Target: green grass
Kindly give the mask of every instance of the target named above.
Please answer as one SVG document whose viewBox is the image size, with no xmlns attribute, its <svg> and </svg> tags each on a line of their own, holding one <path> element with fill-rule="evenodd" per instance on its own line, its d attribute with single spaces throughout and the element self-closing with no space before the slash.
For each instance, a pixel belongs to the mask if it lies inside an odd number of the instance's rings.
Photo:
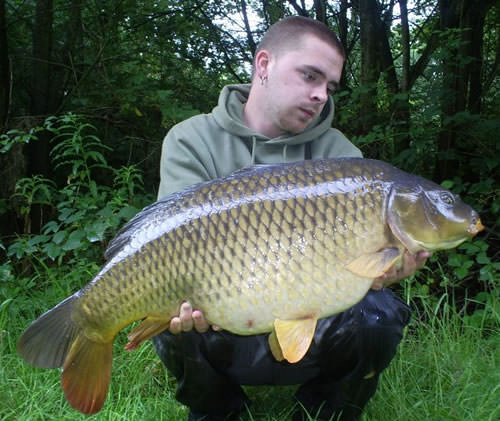
<svg viewBox="0 0 500 421">
<path fill-rule="evenodd" d="M 437 316 L 434 308 L 427 308 L 420 314 L 416 314 L 393 362 L 383 374 L 376 394 L 366 409 L 361 421 L 421 421 L 425 420 L 448 421 L 492 421 L 500 419 L 500 333 L 496 309 L 490 308 L 479 320 L 466 318 L 441 303 Z M 19 296 L 0 307 L 0 420 L 88 420 L 89 418 L 71 409 L 65 402 L 59 383 L 59 371 L 34 368 L 24 363 L 15 353 L 17 338 L 37 313 L 50 307 L 55 297 L 44 300 L 41 295 L 28 298 Z M 116 342 L 111 387 L 103 410 L 90 418 L 97 421 L 114 420 L 184 420 L 187 416 L 187 409 L 175 401 L 175 381 L 168 376 L 149 343 L 138 350 L 130 353 L 122 351 L 126 336 L 122 333 Z M 246 389 L 254 403 L 241 420 L 289 421 L 293 406 L 292 398 L 295 387 L 254 387 Z M 25 308 L 28 302 L 32 303 L 31 308 Z"/>
<path fill-rule="evenodd" d="M 474 421 L 491 421 L 500 419 L 500 334 L 498 327 L 492 330 L 466 323 L 462 317 L 452 311 L 438 317 L 434 317 L 427 322 L 414 322 L 411 331 L 400 346 L 398 356 L 384 373 L 378 390 L 366 413 L 364 420 L 419 421 L 425 420 Z"/>
</svg>

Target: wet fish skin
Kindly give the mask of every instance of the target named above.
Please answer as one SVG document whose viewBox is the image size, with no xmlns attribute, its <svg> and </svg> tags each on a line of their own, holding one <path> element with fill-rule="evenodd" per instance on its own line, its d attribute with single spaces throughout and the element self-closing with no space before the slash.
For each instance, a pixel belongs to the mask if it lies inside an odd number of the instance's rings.
<svg viewBox="0 0 500 421">
<path fill-rule="evenodd" d="M 82 292 L 77 316 L 83 325 L 93 318 L 98 331 L 87 335 L 108 340 L 115 332 L 118 319 L 124 325 L 146 316 L 145 312 L 163 313 L 169 308 L 168 319 L 178 313 L 179 302 L 187 298 L 198 308 L 203 309 L 208 320 L 236 333 L 253 334 L 271 330 L 274 318 L 293 315 L 284 314 L 283 309 L 289 307 L 296 313 L 296 299 L 310 295 L 308 284 L 296 285 L 304 279 L 314 283 L 318 304 L 332 302 L 325 295 L 325 278 L 341 271 L 349 247 L 360 248 L 366 241 L 363 231 L 375 233 L 368 219 L 382 215 L 381 192 L 366 190 L 365 200 L 367 208 L 356 214 L 351 203 L 354 192 L 322 199 L 328 187 L 317 183 L 324 175 L 316 174 L 317 181 L 311 181 L 303 171 L 278 173 L 267 177 L 262 166 L 243 176 L 236 175 L 223 183 L 210 183 L 201 188 L 175 195 L 168 200 L 155 204 L 135 221 L 123 231 L 110 246 L 110 262 L 92 284 Z M 377 249 L 388 242 L 383 238 L 387 229 L 380 224 L 376 227 L 380 236 L 372 247 Z M 348 227 L 355 224 L 356 237 L 347 238 Z M 279 298 L 271 294 L 270 282 L 279 289 Z M 336 264 L 327 263 L 332 252 L 338 255 Z M 360 299 L 358 292 L 342 308 Z M 157 294 L 163 284 L 170 286 L 163 294 Z M 110 325 L 109 333 L 103 334 L 105 325 Z M 98 281 L 106 277 L 106 284 Z M 328 225 L 333 235 L 328 236 Z M 371 281 L 363 279 L 365 285 Z"/>
<path fill-rule="evenodd" d="M 44 367 L 63 367 L 62 382 L 67 399 L 73 407 L 87 413 L 98 412 L 106 396 L 111 368 L 111 344 L 119 331 L 134 321 L 144 320 L 129 336 L 128 350 L 167 328 L 171 317 L 177 314 L 181 301 L 188 300 L 203 312 L 209 322 L 236 333 L 246 335 L 272 331 L 270 345 L 274 355 L 280 359 L 280 351 L 290 361 L 297 361 L 307 350 L 317 319 L 345 310 L 360 300 L 369 289 L 373 279 L 400 262 L 404 250 L 435 249 L 453 247 L 482 229 L 478 215 L 453 195 L 430 181 L 408 174 L 380 161 L 361 159 L 338 159 L 256 167 L 176 193 L 144 209 L 123 228 L 111 243 L 106 254 L 108 262 L 91 283 L 34 322 L 19 340 L 18 351 L 28 362 Z M 90 378 L 80 374 L 89 370 L 105 373 Z"/>
</svg>

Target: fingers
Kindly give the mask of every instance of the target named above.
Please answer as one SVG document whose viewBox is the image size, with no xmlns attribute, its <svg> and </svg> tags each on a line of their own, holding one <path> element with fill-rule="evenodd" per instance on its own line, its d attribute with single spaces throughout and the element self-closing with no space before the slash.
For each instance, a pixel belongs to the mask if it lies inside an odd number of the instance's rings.
<svg viewBox="0 0 500 421">
<path fill-rule="evenodd" d="M 173 334 L 179 334 L 182 330 L 181 331 L 180 318 L 178 317 L 173 317 L 170 322 L 169 331 Z"/>
<path fill-rule="evenodd" d="M 412 275 L 416 270 L 417 268 L 416 259 L 416 255 L 412 255 L 408 250 L 405 250 L 403 257 L 403 263 L 401 269 L 398 271 L 399 279 L 402 279 Z"/>
<path fill-rule="evenodd" d="M 170 326 L 169 329 L 172 334 L 177 334 L 184 331 L 188 331 L 192 329 L 193 325 L 192 314 L 192 308 L 190 302 L 184 302 L 181 306 L 179 312 L 179 316 L 173 317 L 170 322 Z"/>
<path fill-rule="evenodd" d="M 371 289 L 374 290 L 380 290 L 384 287 L 384 283 L 382 279 L 381 278 L 383 277 L 379 277 L 379 278 L 374 279 L 373 284 L 372 282 Z"/>
<path fill-rule="evenodd" d="M 432 257 L 432 252 L 426 251 L 419 251 L 415 256 L 416 265 L 416 269 L 420 269 L 425 266 L 426 262 L 428 258 Z"/>
<path fill-rule="evenodd" d="M 209 328 L 209 325 L 204 316 L 202 312 L 198 310 L 194 310 L 192 314 L 192 318 L 194 325 L 195 330 L 200 333 L 206 332 Z"/>
<path fill-rule="evenodd" d="M 210 326 L 206 320 L 203 314 L 200 310 L 193 310 L 192 305 L 186 301 L 181 306 L 179 312 L 179 316 L 173 317 L 171 320 L 169 330 L 172 334 L 178 334 L 182 332 L 186 332 L 190 331 L 194 328 L 197 332 L 202 333 L 207 331 Z M 216 326 L 212 326 L 213 330 L 221 330 Z"/>
<path fill-rule="evenodd" d="M 414 274 L 416 270 L 421 269 L 425 264 L 428 258 L 432 256 L 432 253 L 427 251 L 420 251 L 413 255 L 407 250 L 404 251 L 401 268 L 397 269 L 393 265 L 388 271 L 378 278 L 375 279 L 372 284 L 371 289 L 378 290 L 397 282 Z"/>
<path fill-rule="evenodd" d="M 181 305 L 179 314 L 181 330 L 185 332 L 189 331 L 193 329 L 193 320 L 192 316 L 193 310 L 191 305 L 189 302 L 185 302 Z"/>
<path fill-rule="evenodd" d="M 193 312 L 191 304 L 188 302 L 184 302 L 181 306 L 179 312 L 179 316 L 173 317 L 170 322 L 170 326 L 169 329 L 172 334 L 178 334 L 182 332 L 186 332 L 192 330 L 193 326 L 192 312 Z"/>
</svg>

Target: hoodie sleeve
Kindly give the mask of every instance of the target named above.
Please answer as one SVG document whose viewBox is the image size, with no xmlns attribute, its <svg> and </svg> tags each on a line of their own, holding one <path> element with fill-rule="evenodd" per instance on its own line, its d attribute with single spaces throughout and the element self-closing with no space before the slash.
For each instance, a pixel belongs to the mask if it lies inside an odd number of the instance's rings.
<svg viewBox="0 0 500 421">
<path fill-rule="evenodd" d="M 158 200 L 171 193 L 182 190 L 186 187 L 216 178 L 215 169 L 212 163 L 211 155 L 204 140 L 187 120 L 173 127 L 163 140 L 160 164 L 160 184 L 158 194 Z"/>
</svg>

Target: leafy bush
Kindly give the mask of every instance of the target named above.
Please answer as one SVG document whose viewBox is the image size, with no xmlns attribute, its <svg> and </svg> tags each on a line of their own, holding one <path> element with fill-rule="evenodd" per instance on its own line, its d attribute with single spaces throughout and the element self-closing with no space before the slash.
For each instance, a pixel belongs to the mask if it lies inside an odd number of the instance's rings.
<svg viewBox="0 0 500 421">
<path fill-rule="evenodd" d="M 69 271 L 63 267 L 79 268 L 85 271 L 101 262 L 105 244 L 120 226 L 153 199 L 143 193 L 142 173 L 133 165 L 116 169 L 108 165 L 105 155 L 109 150 L 94 133 L 96 128 L 83 121 L 81 117 L 71 113 L 58 117 L 49 117 L 45 122 L 43 128 L 53 132 L 51 158 L 55 168 L 59 170 L 65 183 L 59 188 L 54 181 L 38 176 L 21 179 L 17 182 L 15 196 L 20 214 L 25 220 L 24 234 L 19 234 L 5 249 L 9 261 L 0 266 L 0 272 L 5 273 L 15 272 L 22 277 L 27 275 L 27 288 L 31 288 L 38 273 L 48 274 L 54 265 L 67 276 Z M 33 205 L 44 205 L 52 217 L 42 228 L 40 234 L 30 234 L 29 217 Z M 107 178 L 113 181 L 108 186 L 97 181 L 96 173 L 108 174 Z M 17 295 L 17 288 L 23 288 L 19 284 L 9 293 Z M 22 135 L 16 132 L 16 138 L 10 139 L 13 144 Z M 8 143 L 5 136 L 3 140 L 6 148 Z"/>
</svg>

